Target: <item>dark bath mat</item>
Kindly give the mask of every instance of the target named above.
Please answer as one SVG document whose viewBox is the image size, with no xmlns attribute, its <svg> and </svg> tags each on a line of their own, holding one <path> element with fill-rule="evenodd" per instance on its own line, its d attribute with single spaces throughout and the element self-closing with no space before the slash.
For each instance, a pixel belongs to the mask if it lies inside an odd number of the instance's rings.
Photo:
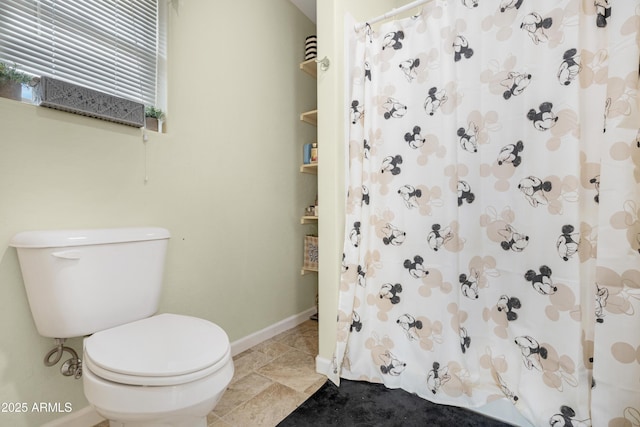
<svg viewBox="0 0 640 427">
<path fill-rule="evenodd" d="M 322 387 L 277 426 L 280 427 L 329 426 L 396 427 L 506 427 L 510 425 L 465 409 L 452 406 L 435 404 L 401 389 L 388 389 L 382 384 L 346 380 L 342 379 L 340 387 L 335 386 L 331 381 L 327 381 Z"/>
</svg>

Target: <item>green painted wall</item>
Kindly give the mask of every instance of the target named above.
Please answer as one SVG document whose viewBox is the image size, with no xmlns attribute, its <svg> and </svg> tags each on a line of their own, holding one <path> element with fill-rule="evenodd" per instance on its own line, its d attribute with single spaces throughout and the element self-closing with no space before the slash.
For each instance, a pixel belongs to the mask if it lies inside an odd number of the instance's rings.
<svg viewBox="0 0 640 427">
<path fill-rule="evenodd" d="M 7 243 L 16 232 L 30 229 L 91 228 L 145 225 L 164 226 L 171 232 L 160 312 L 176 312 L 202 317 L 220 324 L 234 341 L 314 306 L 317 278 L 300 275 L 303 235 L 312 229 L 298 223 L 304 209 L 316 196 L 315 178 L 299 174 L 303 143 L 316 141 L 316 129 L 299 121 L 299 113 L 316 107 L 316 82 L 297 68 L 303 57 L 305 36 L 315 33 L 315 26 L 288 0 L 211 1 L 191 0 L 169 7 L 167 134 L 149 133 L 149 142 L 143 143 L 141 130 L 25 104 L 0 98 L 0 402 L 27 402 L 30 406 L 26 414 L 0 413 L 0 425 L 34 426 L 69 414 L 31 412 L 33 402 L 70 402 L 74 411 L 86 406 L 81 382 L 60 375 L 57 368 L 46 368 L 41 361 L 54 342 L 37 334 L 28 306 L 16 253 Z M 81 352 L 81 338 L 67 343 Z"/>
</svg>

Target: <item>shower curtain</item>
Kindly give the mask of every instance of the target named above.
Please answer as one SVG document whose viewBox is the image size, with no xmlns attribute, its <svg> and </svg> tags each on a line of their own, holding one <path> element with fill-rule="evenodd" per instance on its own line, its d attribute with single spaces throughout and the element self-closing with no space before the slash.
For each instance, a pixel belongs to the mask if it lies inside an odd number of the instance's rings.
<svg viewBox="0 0 640 427">
<path fill-rule="evenodd" d="M 391 388 L 401 388 L 438 403 L 476 408 L 498 399 L 507 399 L 534 425 L 640 426 L 640 119 L 637 103 L 640 9 L 639 1 L 577 0 L 435 0 L 425 5 L 419 15 L 349 32 L 348 157 L 345 239 L 337 321 L 338 337 L 330 377 L 337 384 L 341 378 L 382 383 Z"/>
</svg>

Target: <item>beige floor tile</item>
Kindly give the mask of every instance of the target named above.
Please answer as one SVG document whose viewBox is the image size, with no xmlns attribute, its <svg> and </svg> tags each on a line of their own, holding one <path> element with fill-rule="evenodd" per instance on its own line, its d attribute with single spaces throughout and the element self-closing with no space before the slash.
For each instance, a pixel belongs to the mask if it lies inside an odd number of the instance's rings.
<svg viewBox="0 0 640 427">
<path fill-rule="evenodd" d="M 250 400 L 232 411 L 221 419 L 233 426 L 245 426 L 250 427 L 267 426 L 272 427 L 276 425 L 296 408 L 300 404 L 306 399 L 303 394 L 281 384 L 275 383 Z"/>
<path fill-rule="evenodd" d="M 237 427 L 228 423 L 212 413 L 207 416 L 207 427 Z"/>
<path fill-rule="evenodd" d="M 315 359 L 313 355 L 299 350 L 292 350 L 282 356 L 263 366 L 256 371 L 264 376 L 300 392 L 303 392 L 323 377 L 323 376 L 315 372 Z"/>
<path fill-rule="evenodd" d="M 318 327 L 318 323 L 314 321 L 309 320 L 300 324 L 295 327 L 285 331 L 275 336 L 271 339 L 276 341 L 280 341 L 284 338 L 292 334 L 299 333 L 303 333 L 311 331 L 317 335 Z"/>
<path fill-rule="evenodd" d="M 233 383 L 229 386 L 216 406 L 213 413 L 221 417 L 228 413 L 232 410 L 254 397 L 271 385 L 273 381 L 255 373 L 251 373 Z"/>
<path fill-rule="evenodd" d="M 277 335 L 272 338 L 271 339 L 278 342 L 282 340 L 293 333 L 295 333 L 295 328 L 283 332 Z"/>
<path fill-rule="evenodd" d="M 325 384 L 327 380 L 328 380 L 326 376 L 322 375 L 321 374 L 321 378 L 319 379 L 313 384 L 306 389 L 305 389 L 304 393 L 307 398 L 314 394 L 317 391 Z"/>
<path fill-rule="evenodd" d="M 314 356 L 318 354 L 318 338 L 317 333 L 314 333 L 314 331 L 302 331 L 298 332 L 295 332 L 283 338 L 280 343 L 294 348 L 298 350 L 303 351 L 310 354 Z"/>
<path fill-rule="evenodd" d="M 264 342 L 253 347 L 253 350 L 260 352 L 268 356 L 269 360 L 272 360 L 278 357 L 291 350 L 291 347 L 281 342 L 270 340 Z"/>
<path fill-rule="evenodd" d="M 248 351 L 242 353 L 234 358 L 234 367 L 235 371 L 232 383 L 237 381 L 269 362 L 271 358 L 263 353 L 254 351 Z"/>
<path fill-rule="evenodd" d="M 306 331 L 307 330 L 311 330 L 315 332 L 317 335 L 318 329 L 318 323 L 317 321 L 307 320 L 294 328 L 292 329 L 298 331 L 302 330 Z"/>
</svg>

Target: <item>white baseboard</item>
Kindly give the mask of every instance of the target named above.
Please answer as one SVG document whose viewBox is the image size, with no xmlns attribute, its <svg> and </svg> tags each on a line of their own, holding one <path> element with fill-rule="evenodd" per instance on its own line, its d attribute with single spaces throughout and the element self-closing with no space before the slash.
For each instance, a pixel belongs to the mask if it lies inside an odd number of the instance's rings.
<svg viewBox="0 0 640 427">
<path fill-rule="evenodd" d="M 264 341 L 290 329 L 308 320 L 311 315 L 317 313 L 317 307 L 313 307 L 303 312 L 292 316 L 281 321 L 233 342 L 231 344 L 231 349 L 232 357 Z"/>
<path fill-rule="evenodd" d="M 231 347 L 232 357 L 260 343 L 292 328 L 308 320 L 311 315 L 317 313 L 317 308 L 313 307 L 303 312 L 297 314 L 231 343 Z M 87 406 L 68 415 L 53 421 L 46 423 L 41 427 L 90 427 L 105 420 L 91 406 Z"/>
<path fill-rule="evenodd" d="M 331 367 L 331 362 L 329 359 L 321 357 L 318 355 L 315 360 L 316 364 L 316 372 L 323 375 L 328 376 L 330 371 L 329 371 Z"/>
</svg>

